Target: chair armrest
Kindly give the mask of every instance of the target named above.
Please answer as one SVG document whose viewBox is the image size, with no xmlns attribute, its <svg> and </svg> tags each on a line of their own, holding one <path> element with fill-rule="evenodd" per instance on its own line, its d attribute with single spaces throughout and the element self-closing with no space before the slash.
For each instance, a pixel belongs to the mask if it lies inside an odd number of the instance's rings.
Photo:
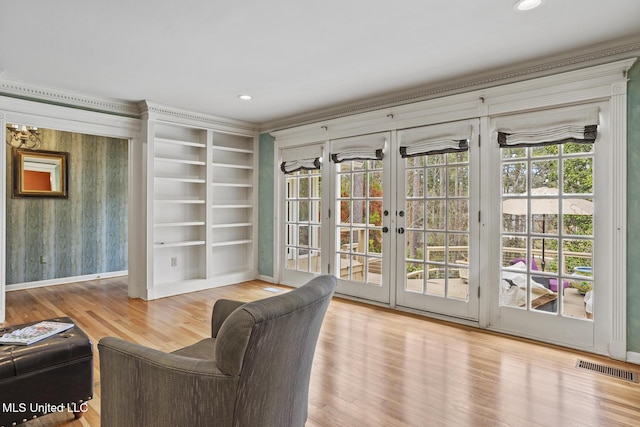
<svg viewBox="0 0 640 427">
<path fill-rule="evenodd" d="M 178 425 L 201 426 L 210 425 L 211 420 L 230 420 L 233 415 L 228 403 L 234 400 L 238 382 L 238 377 L 221 373 L 214 359 L 197 359 L 163 352 L 112 337 L 105 337 L 98 342 L 100 365 L 101 400 L 101 425 L 105 427 L 129 425 Z M 202 396 L 211 396 L 210 401 L 206 404 L 193 404 L 202 399 Z"/>
<path fill-rule="evenodd" d="M 202 375 L 214 375 L 228 376 L 219 370 L 214 360 L 200 359 L 191 358 L 167 353 L 118 338 L 112 337 L 105 337 L 99 341 L 98 346 L 100 354 L 105 353 L 108 357 L 112 354 L 118 353 L 118 356 L 123 359 L 138 359 L 141 363 L 153 365 L 165 370 L 173 370 L 186 373 Z"/>
<path fill-rule="evenodd" d="M 211 324 L 212 326 L 212 337 L 216 338 L 219 330 L 221 326 L 228 316 L 236 309 L 241 306 L 245 304 L 245 302 L 223 299 L 221 299 L 216 301 L 213 308 Z"/>
</svg>

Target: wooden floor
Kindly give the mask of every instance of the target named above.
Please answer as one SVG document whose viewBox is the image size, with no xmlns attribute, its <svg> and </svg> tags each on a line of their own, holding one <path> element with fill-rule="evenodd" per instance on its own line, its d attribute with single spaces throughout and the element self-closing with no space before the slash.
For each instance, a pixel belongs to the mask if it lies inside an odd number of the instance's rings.
<svg viewBox="0 0 640 427">
<path fill-rule="evenodd" d="M 317 347 L 311 379 L 308 427 L 325 426 L 597 426 L 640 426 L 640 388 L 638 384 L 575 368 L 578 358 L 638 372 L 640 366 L 617 362 L 601 357 L 514 338 L 335 298 L 329 307 Z M 222 297 L 248 301 L 275 295 L 263 289 L 273 285 L 256 281 L 147 302 L 127 298 L 126 278 L 116 278 L 7 293 L 7 324 L 14 324 L 65 315 L 72 317 L 93 340 L 94 346 L 103 336 L 117 336 L 166 351 L 179 349 L 209 334 L 211 309 L 215 300 Z M 83 418 L 76 420 L 69 414 L 52 414 L 29 422 L 25 426 L 100 426 L 100 378 L 97 348 L 95 352 L 95 396 Z"/>
</svg>

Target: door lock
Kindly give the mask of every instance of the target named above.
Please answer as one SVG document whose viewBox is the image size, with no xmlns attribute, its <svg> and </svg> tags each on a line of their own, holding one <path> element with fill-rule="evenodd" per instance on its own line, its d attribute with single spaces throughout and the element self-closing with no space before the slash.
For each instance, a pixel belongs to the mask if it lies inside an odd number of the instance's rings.
<svg viewBox="0 0 640 427">
<path fill-rule="evenodd" d="M 398 234 L 404 234 L 405 231 L 403 227 L 401 227 L 397 229 Z"/>
</svg>

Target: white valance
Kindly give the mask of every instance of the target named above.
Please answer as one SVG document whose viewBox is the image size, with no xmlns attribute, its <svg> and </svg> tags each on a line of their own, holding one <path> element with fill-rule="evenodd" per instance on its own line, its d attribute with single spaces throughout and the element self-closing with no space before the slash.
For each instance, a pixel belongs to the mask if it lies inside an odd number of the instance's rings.
<svg viewBox="0 0 640 427">
<path fill-rule="evenodd" d="M 472 134 L 472 129 L 471 125 L 454 126 L 450 125 L 434 125 L 431 126 L 400 131 L 398 134 L 399 140 L 400 153 L 403 158 L 425 155 L 467 151 Z"/>
<path fill-rule="evenodd" d="M 283 149 L 281 153 L 281 160 L 282 160 L 280 168 L 284 173 L 292 173 L 301 170 L 313 170 L 320 169 L 321 165 L 320 159 L 322 156 L 322 147 L 317 145 L 316 146 L 298 147 L 287 149 Z"/>
<path fill-rule="evenodd" d="M 381 160 L 383 157 L 383 152 L 386 142 L 386 133 L 384 134 L 379 134 L 365 135 L 337 140 L 332 141 L 332 145 L 331 158 L 333 162 L 338 163 L 345 161 L 356 160 Z"/>
<path fill-rule="evenodd" d="M 532 113 L 528 115 L 521 115 L 499 119 L 496 126 L 498 144 L 503 147 L 525 147 L 567 143 L 571 142 L 578 143 L 594 143 L 597 137 L 597 129 L 599 122 L 599 108 L 595 107 L 580 109 L 540 113 Z"/>
<path fill-rule="evenodd" d="M 312 159 L 307 159 L 293 160 L 281 163 L 281 170 L 286 174 L 295 172 L 301 170 L 313 170 L 320 169 L 321 165 L 319 158 L 310 158 Z"/>
</svg>

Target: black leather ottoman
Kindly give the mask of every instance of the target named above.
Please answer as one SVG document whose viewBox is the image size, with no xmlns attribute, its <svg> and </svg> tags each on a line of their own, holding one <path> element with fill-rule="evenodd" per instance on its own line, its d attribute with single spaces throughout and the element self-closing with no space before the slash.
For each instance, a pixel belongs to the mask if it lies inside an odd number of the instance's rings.
<svg viewBox="0 0 640 427">
<path fill-rule="evenodd" d="M 15 345 L 0 345 L 0 427 L 12 426 L 52 412 L 73 412 L 78 419 L 87 408 L 87 401 L 93 398 L 93 350 L 91 341 L 78 326 L 71 329 L 27 346 Z M 32 322 L 0 329 L 0 335 L 35 323 Z M 46 320 L 70 323 L 75 323 L 69 317 L 63 317 Z"/>
</svg>

